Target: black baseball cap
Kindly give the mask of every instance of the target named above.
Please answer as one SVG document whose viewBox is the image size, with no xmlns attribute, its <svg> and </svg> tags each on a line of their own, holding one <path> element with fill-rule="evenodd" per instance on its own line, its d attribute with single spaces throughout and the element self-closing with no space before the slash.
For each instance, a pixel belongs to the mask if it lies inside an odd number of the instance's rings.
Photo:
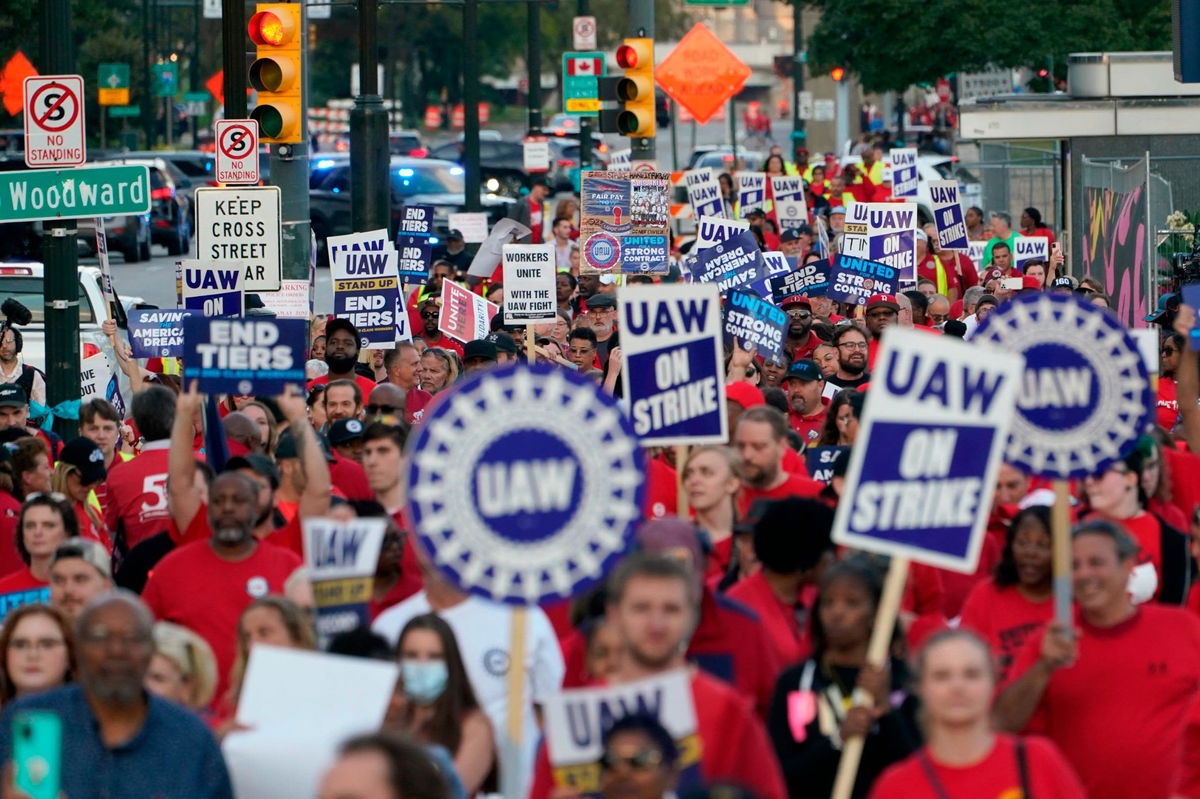
<svg viewBox="0 0 1200 799">
<path fill-rule="evenodd" d="M 60 452 L 59 460 L 75 468 L 79 472 L 81 484 L 88 485 L 103 481 L 107 475 L 103 451 L 92 440 L 85 437 L 78 437 L 65 444 Z"/>
<path fill-rule="evenodd" d="M 349 333 L 357 344 L 359 341 L 359 335 L 357 329 L 349 320 L 341 318 L 332 318 L 326 323 L 325 332 L 326 339 L 334 332 L 341 330 Z"/>
<path fill-rule="evenodd" d="M 14 407 L 18 408 L 27 406 L 29 403 L 28 397 L 24 388 L 17 384 L 11 383 L 0 384 L 0 407 Z"/>
<path fill-rule="evenodd" d="M 520 353 L 519 348 L 513 336 L 503 332 L 492 332 L 484 339 L 494 344 L 497 352 L 504 352 L 515 355 Z"/>
<path fill-rule="evenodd" d="M 445 237 L 446 240 L 464 240 L 463 234 L 457 229 L 450 229 L 447 233 Z"/>
<path fill-rule="evenodd" d="M 811 381 L 824 380 L 824 376 L 818 364 L 812 359 L 805 358 L 796 360 L 789 368 L 783 380 L 797 379 L 804 381 Z"/>
<path fill-rule="evenodd" d="M 588 309 L 611 308 L 615 308 L 617 305 L 616 299 L 608 294 L 598 293 L 586 299 L 586 304 Z"/>
<path fill-rule="evenodd" d="M 335 446 L 347 443 L 362 437 L 365 427 L 359 419 L 339 419 L 330 425 L 327 435 L 330 444 Z"/>
<path fill-rule="evenodd" d="M 249 469 L 261 476 L 268 478 L 272 489 L 277 489 L 280 483 L 280 475 L 277 465 L 268 457 L 258 453 L 252 453 L 242 456 L 234 456 L 226 462 L 224 472 L 231 472 L 245 469 Z"/>
<path fill-rule="evenodd" d="M 465 362 L 475 358 L 482 358 L 489 361 L 497 361 L 497 344 L 485 339 L 478 339 L 466 343 L 463 352 L 463 361 Z"/>
</svg>

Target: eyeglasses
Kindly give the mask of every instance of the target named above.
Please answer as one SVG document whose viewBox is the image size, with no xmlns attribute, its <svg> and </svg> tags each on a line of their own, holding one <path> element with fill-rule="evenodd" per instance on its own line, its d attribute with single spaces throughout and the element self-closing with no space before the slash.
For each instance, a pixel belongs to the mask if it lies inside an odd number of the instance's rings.
<svg viewBox="0 0 1200 799">
<path fill-rule="evenodd" d="M 789 317 L 797 319 L 806 319 L 812 316 L 811 311 L 796 309 L 794 310 L 790 310 L 786 312 Z"/>
<path fill-rule="evenodd" d="M 65 641 L 61 639 L 44 638 L 40 639 L 14 639 L 10 641 L 10 648 L 19 652 L 26 652 L 30 651 L 41 652 L 47 652 L 52 651 L 61 646 L 65 646 Z"/>
<path fill-rule="evenodd" d="M 868 344 L 864 341 L 862 342 L 849 342 L 839 343 L 836 347 L 852 350 L 868 350 Z"/>
<path fill-rule="evenodd" d="M 610 751 L 605 751 L 601 757 L 600 762 L 602 770 L 611 770 L 620 765 L 636 771 L 645 771 L 658 767 L 663 761 L 662 753 L 653 749 L 640 749 L 631 755 L 623 755 Z"/>
<path fill-rule="evenodd" d="M 373 416 L 388 413 L 396 413 L 399 409 L 395 406 L 388 404 L 369 404 L 365 406 L 366 413 Z"/>
<path fill-rule="evenodd" d="M 936 323 L 940 323 L 948 321 L 949 315 L 947 314 L 930 314 L 930 319 Z"/>
</svg>

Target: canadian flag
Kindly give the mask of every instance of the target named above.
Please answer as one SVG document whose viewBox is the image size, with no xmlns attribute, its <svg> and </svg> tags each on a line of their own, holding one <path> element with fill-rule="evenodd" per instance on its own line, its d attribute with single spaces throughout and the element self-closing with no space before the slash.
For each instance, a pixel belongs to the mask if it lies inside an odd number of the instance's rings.
<svg viewBox="0 0 1200 799">
<path fill-rule="evenodd" d="M 571 57 L 567 59 L 567 74 L 570 76 L 600 76 L 602 69 L 602 57 L 590 57 Z"/>
</svg>

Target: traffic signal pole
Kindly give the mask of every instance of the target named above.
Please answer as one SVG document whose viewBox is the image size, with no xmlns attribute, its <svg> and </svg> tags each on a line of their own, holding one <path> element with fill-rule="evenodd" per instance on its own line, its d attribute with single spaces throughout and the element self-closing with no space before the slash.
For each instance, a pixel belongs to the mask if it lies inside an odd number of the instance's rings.
<svg viewBox="0 0 1200 799">
<path fill-rule="evenodd" d="M 389 174 L 389 119 L 379 92 L 377 72 L 378 56 L 377 36 L 378 20 L 378 0 L 359 0 L 359 71 L 360 93 L 355 98 L 350 118 L 351 207 L 353 230 L 359 232 L 389 227 L 391 215 L 391 196 Z"/>
<path fill-rule="evenodd" d="M 44 278 L 45 369 L 48 405 L 52 408 L 59 403 L 80 398 L 79 283 L 77 273 L 76 224 L 74 220 L 47 220 L 44 224 L 42 246 Z M 75 68 L 70 0 L 41 0 L 39 41 L 42 67 L 46 74 L 74 74 Z M 73 434 L 73 424 L 67 420 L 55 419 L 55 430 L 65 438 Z"/>
<path fill-rule="evenodd" d="M 463 13 L 463 88 L 462 96 L 464 107 L 464 168 L 465 206 L 467 211 L 476 212 L 482 210 L 481 187 L 479 101 L 479 70 L 477 17 L 478 13 L 478 0 L 464 0 Z"/>
<path fill-rule="evenodd" d="M 793 130 L 791 137 L 793 156 L 802 175 L 807 165 L 799 163 L 795 157 L 798 150 L 806 147 L 806 136 L 805 121 L 800 117 L 799 96 L 804 87 L 804 64 L 801 59 L 804 48 L 802 9 L 801 0 L 792 0 L 793 14 L 793 56 L 792 63 L 793 95 L 791 99 Z"/>
<path fill-rule="evenodd" d="M 282 278 L 286 280 L 308 280 L 311 245 L 311 223 L 309 197 L 309 158 L 310 144 L 307 125 L 308 91 L 308 57 L 307 6 L 300 2 L 300 61 L 301 65 L 300 86 L 301 98 L 299 120 L 300 142 L 270 145 L 270 184 L 281 188 L 281 256 Z"/>
<path fill-rule="evenodd" d="M 528 87 L 527 96 L 528 118 L 528 133 L 539 134 L 542 128 L 541 89 L 540 85 L 541 65 L 540 13 L 542 0 L 527 0 L 527 47 Z"/>
<path fill-rule="evenodd" d="M 629 36 L 637 38 L 647 38 L 653 41 L 655 34 L 654 0 L 629 0 Z M 636 162 L 640 160 L 647 161 L 654 160 L 656 156 L 655 137 L 639 137 L 631 139 L 631 160 Z M 657 112 L 657 103 L 655 102 L 653 111 Z"/>
<path fill-rule="evenodd" d="M 222 0 L 222 53 L 224 106 L 223 119 L 247 119 L 246 89 L 247 85 L 246 62 L 246 38 L 247 32 L 244 0 Z"/>
<path fill-rule="evenodd" d="M 580 143 L 580 172 L 589 171 L 592 165 L 592 137 L 591 133 L 592 117 L 582 115 L 579 119 Z M 577 0 L 577 16 L 589 16 L 589 0 Z"/>
</svg>

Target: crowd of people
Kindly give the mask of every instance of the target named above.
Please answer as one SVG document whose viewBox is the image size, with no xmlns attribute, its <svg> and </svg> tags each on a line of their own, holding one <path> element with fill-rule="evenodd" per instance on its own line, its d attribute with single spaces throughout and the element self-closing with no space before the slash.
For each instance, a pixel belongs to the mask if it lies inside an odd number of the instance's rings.
<svg viewBox="0 0 1200 799">
<path fill-rule="evenodd" d="M 676 741 L 657 717 L 636 712 L 605 729 L 597 793 L 646 799 L 703 792 L 771 798 L 829 796 L 847 740 L 866 739 L 853 797 L 1200 798 L 1200 585 L 1200 363 L 1187 344 L 1196 311 L 1168 295 L 1150 320 L 1162 343 L 1154 424 L 1130 454 L 1072 486 L 1074 628 L 1054 623 L 1048 484 L 1007 464 L 1001 468 L 978 569 L 969 575 L 913 564 L 886 664 L 867 661 L 887 564 L 879 557 L 837 548 L 829 537 L 881 339 L 894 326 L 968 339 L 986 316 L 1018 292 L 1067 292 L 1106 306 L 1099 284 L 1072 276 L 1060 249 L 1043 262 L 1012 263 L 1014 237 L 1051 234 L 1031 207 L 1014 228 L 1005 212 L 966 214 L 972 238 L 989 240 L 982 264 L 940 248 L 931 225 L 917 233 L 918 283 L 854 308 L 815 293 L 788 299 L 785 353 L 773 360 L 731 341 L 724 366 L 729 438 L 724 444 L 648 450 L 646 503 L 633 547 L 600 587 L 524 613 L 520 668 L 512 663 L 515 609 L 463 591 L 436 568 L 412 532 L 406 510 L 406 446 L 413 431 L 466 374 L 531 359 L 579 372 L 620 395 L 620 285 L 683 280 L 677 261 L 666 275 L 597 275 L 579 266 L 577 201 L 565 198 L 550 217 L 544 185 L 523 201 L 535 234 L 558 248 L 557 318 L 527 334 L 496 315 L 485 338 L 459 342 L 438 329 L 445 282 L 463 282 L 502 306 L 503 284 L 469 279 L 461 235 L 450 234 L 426 281 L 405 296 L 413 337 L 388 350 L 364 350 L 349 320 L 313 317 L 306 385 L 279 396 L 201 396 L 170 359 L 132 360 L 117 328 L 105 328 L 133 389 L 126 414 L 102 398 L 81 405 L 77 430 L 62 438 L 30 422 L 30 380 L 0 384 L 0 757 L 12 758 L 20 714 L 47 710 L 62 718 L 61 790 L 66 797 L 229 797 L 234 790 L 218 742 L 239 734 L 238 710 L 248 663 L 260 644 L 316 651 L 313 589 L 304 561 L 302 520 L 380 518 L 388 523 L 369 602 L 370 625 L 333 638 L 328 652 L 398 661 L 400 677 L 381 729 L 345 742 L 316 792 L 323 799 L 472 797 L 516 784 L 518 797 L 569 799 L 580 789 L 556 783 L 538 708 L 563 689 L 622 683 L 687 668 L 696 720 L 696 742 Z M 770 204 L 745 212 L 760 244 L 805 264 L 837 253 L 845 204 L 886 196 L 881 153 L 866 146 L 860 167 L 794 166 L 772 153 L 763 169 L 809 179 L 811 224 L 780 232 Z M 828 475 L 810 473 L 806 450 L 831 447 Z M 0 338 L 2 374 L 22 375 L 11 352 Z M 511 701 L 513 668 L 525 680 L 519 703 Z"/>
</svg>

